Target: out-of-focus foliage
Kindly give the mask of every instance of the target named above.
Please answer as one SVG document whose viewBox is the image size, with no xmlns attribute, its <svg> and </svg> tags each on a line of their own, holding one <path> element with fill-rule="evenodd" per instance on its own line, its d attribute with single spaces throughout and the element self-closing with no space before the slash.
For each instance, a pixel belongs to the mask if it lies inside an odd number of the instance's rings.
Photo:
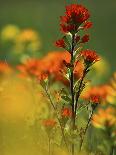
<svg viewBox="0 0 116 155">
<path fill-rule="evenodd" d="M 41 47 L 41 40 L 39 35 L 38 32 L 30 28 L 22 29 L 15 25 L 13 25 L 9 24 L 11 25 L 6 25 L 6 26 L 2 28 L 0 35 L 1 46 L 0 57 L 4 60 L 6 60 L 13 64 L 13 63 L 17 63 L 21 61 L 23 61 L 31 57 L 35 57 L 39 51 Z"/>
</svg>

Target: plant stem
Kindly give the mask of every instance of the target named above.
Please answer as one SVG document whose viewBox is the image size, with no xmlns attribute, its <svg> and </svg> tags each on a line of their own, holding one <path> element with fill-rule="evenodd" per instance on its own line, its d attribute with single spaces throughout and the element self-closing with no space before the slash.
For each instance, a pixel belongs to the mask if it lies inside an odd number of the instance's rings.
<svg viewBox="0 0 116 155">
<path fill-rule="evenodd" d="M 74 105 L 74 72 L 73 74 L 74 68 L 74 62 L 73 61 L 74 57 L 73 59 L 74 55 L 74 48 L 75 34 L 73 34 L 72 37 L 72 43 L 71 56 L 71 61 L 70 62 L 71 66 L 71 70 L 70 83 L 70 89 L 72 101 L 72 105 L 71 103 L 72 107 L 72 131 L 74 131 L 75 127 L 75 118 Z M 74 155 L 74 143 L 72 143 L 72 155 Z"/>
<path fill-rule="evenodd" d="M 56 114 L 56 116 L 60 126 L 62 135 L 65 145 L 68 151 L 68 146 L 66 140 L 63 127 L 61 122 L 58 116 L 56 107 L 55 106 L 51 98 L 50 94 L 49 94 L 47 89 L 45 87 L 45 92 L 54 110 Z"/>
<path fill-rule="evenodd" d="M 76 112 L 78 104 L 78 102 L 80 95 L 81 89 L 83 82 L 84 79 L 86 74 L 87 68 L 86 68 L 83 73 L 83 75 L 80 82 L 78 91 L 76 95 L 76 99 L 75 110 L 75 115 L 76 117 Z"/>
<path fill-rule="evenodd" d="M 80 144 L 80 151 L 81 151 L 83 144 L 85 136 L 89 126 L 91 120 L 95 109 L 93 109 L 90 116 L 85 129 L 84 132 L 83 137 Z"/>
</svg>

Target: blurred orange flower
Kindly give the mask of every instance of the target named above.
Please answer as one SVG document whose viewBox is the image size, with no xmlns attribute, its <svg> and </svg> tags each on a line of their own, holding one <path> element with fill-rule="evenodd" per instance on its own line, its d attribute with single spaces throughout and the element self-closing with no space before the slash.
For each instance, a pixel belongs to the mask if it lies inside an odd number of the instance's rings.
<svg viewBox="0 0 116 155">
<path fill-rule="evenodd" d="M 72 116 L 72 112 L 70 108 L 63 108 L 61 114 L 61 116 L 66 117 L 71 117 Z"/>
<path fill-rule="evenodd" d="M 116 109 L 112 108 L 113 107 L 109 107 L 106 109 L 99 109 L 97 113 L 93 115 L 92 122 L 93 126 L 97 127 L 98 128 L 103 128 L 107 127 L 114 126 L 116 125 L 116 116 L 115 118 L 116 114 Z"/>
<path fill-rule="evenodd" d="M 56 124 L 57 122 L 55 120 L 51 119 L 48 119 L 43 121 L 43 125 L 46 127 L 52 127 L 53 128 Z"/>
<path fill-rule="evenodd" d="M 32 59 L 28 60 L 23 64 L 18 66 L 17 68 L 20 70 L 22 74 L 26 76 L 29 75 L 37 77 L 38 79 L 42 79 L 41 78 L 43 74 L 45 75 L 46 73 L 51 75 L 55 81 L 60 81 L 64 83 L 64 84 L 68 84 L 68 81 L 64 77 L 63 73 L 67 72 L 66 71 L 66 67 L 64 63 L 63 64 L 64 60 L 68 63 L 70 63 L 70 54 L 67 52 L 52 52 L 50 53 L 49 53 L 44 57 L 41 59 Z M 83 72 L 83 64 L 80 62 L 78 62 L 74 70 L 74 73 L 76 78 L 80 78 L 82 76 Z"/>
<path fill-rule="evenodd" d="M 99 85 L 101 86 L 96 86 L 92 87 L 81 96 L 82 98 L 87 99 L 89 100 L 95 96 L 99 97 L 99 99 L 104 101 L 104 99 L 105 101 L 107 97 L 110 92 L 111 89 L 110 86 L 106 85 Z"/>
<path fill-rule="evenodd" d="M 13 71 L 10 65 L 7 63 L 3 61 L 0 61 L 0 73 L 8 74 L 12 72 Z"/>
</svg>

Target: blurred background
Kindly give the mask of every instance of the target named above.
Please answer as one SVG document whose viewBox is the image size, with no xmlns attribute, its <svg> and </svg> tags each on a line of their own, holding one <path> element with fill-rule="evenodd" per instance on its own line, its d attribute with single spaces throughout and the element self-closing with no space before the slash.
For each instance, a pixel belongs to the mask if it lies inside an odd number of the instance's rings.
<svg viewBox="0 0 116 155">
<path fill-rule="evenodd" d="M 51 1 L 45 0 L 19 0 L 21 1 L 15 0 L 4 0 L 6 1 L 1 0 L 0 3 L 0 30 L 4 28 L 6 25 L 11 24 L 15 25 L 22 29 L 28 28 L 32 28 L 38 32 L 41 40 L 41 47 L 38 53 L 38 55 L 44 55 L 49 51 L 57 50 L 54 46 L 54 41 L 60 37 L 59 26 L 59 17 L 64 11 L 65 2 L 70 4 L 71 0 L 49 0 Z M 91 39 L 87 46 L 87 47 L 95 50 L 99 53 L 105 58 L 106 58 L 109 63 L 111 66 L 111 71 L 115 70 L 116 63 L 115 58 L 116 60 L 116 51 L 115 53 L 116 45 L 116 28 L 116 1 L 112 0 L 93 1 L 91 0 L 78 0 L 78 2 L 83 4 L 90 10 L 91 14 L 91 19 L 94 24 L 94 26 L 89 32 L 91 35 Z M 5 50 L 4 52 L 1 46 L 0 47 L 0 52 L 1 52 L 0 56 L 4 58 Z M 8 56 L 6 53 L 6 60 L 11 59 Z M 72 2 L 76 2 L 76 0 L 72 0 Z M 16 61 L 16 57 L 15 60 L 13 61 Z"/>
<path fill-rule="evenodd" d="M 0 60 L 12 65 L 13 67 L 28 58 L 33 57 L 40 58 L 45 56 L 48 52 L 60 50 L 54 46 L 54 42 L 62 36 L 59 30 L 59 17 L 63 14 L 66 4 L 73 2 L 77 2 L 77 0 L 20 0 L 0 0 Z M 45 154 L 46 154 L 46 148 L 42 146 L 44 146 L 46 142 L 46 134 L 42 134 L 42 129 L 40 125 L 38 120 L 47 116 L 48 112 L 47 106 L 48 102 L 43 95 L 42 89 L 31 81 L 17 77 L 16 73 L 8 66 L 0 63 L 0 155 L 37 155 L 39 150 L 40 155 Z M 88 8 L 91 13 L 91 20 L 94 24 L 92 29 L 87 32 L 90 34 L 90 41 L 85 47 L 95 50 L 100 54 L 103 59 L 98 65 L 94 67 L 95 71 L 90 74 L 93 78 L 94 84 L 105 83 L 108 78 L 116 71 L 116 4 L 116 0 L 78 0 L 78 2 L 84 5 Z M 59 152 L 54 155 L 66 155 Z M 2 74 L 4 71 L 7 73 Z"/>
</svg>

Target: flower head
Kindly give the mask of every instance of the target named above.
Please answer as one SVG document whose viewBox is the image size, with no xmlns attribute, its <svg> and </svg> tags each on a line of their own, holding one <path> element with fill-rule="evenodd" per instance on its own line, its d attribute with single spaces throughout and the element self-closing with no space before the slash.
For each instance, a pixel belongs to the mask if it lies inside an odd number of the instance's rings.
<svg viewBox="0 0 116 155">
<path fill-rule="evenodd" d="M 89 34 L 88 36 L 87 34 L 83 36 L 81 40 L 81 43 L 85 43 L 89 41 Z"/>
<path fill-rule="evenodd" d="M 57 47 L 65 48 L 65 43 L 63 39 L 60 39 L 56 41 L 55 44 Z"/>
<path fill-rule="evenodd" d="M 114 108 L 110 107 L 109 107 L 105 109 L 99 109 L 97 113 L 93 115 L 93 117 L 92 122 L 95 127 L 99 128 L 103 128 L 103 129 L 107 127 L 111 127 L 116 125 L 116 119 L 115 115 L 116 117 L 116 112 Z"/>
<path fill-rule="evenodd" d="M 89 12 L 84 6 L 76 4 L 72 4 L 67 6 L 66 7 L 66 11 L 64 16 L 61 16 L 60 23 L 61 29 L 64 33 L 71 32 L 71 33 L 73 32 L 77 32 L 78 27 L 87 20 L 88 20 L 89 16 L 90 18 L 90 14 Z"/>
<path fill-rule="evenodd" d="M 43 121 L 43 125 L 46 127 L 51 127 L 51 128 L 55 127 L 55 126 L 57 122 L 55 120 L 51 119 L 48 119 Z"/>
<path fill-rule="evenodd" d="M 61 114 L 63 117 L 71 117 L 72 115 L 72 111 L 68 108 L 63 108 Z"/>
<path fill-rule="evenodd" d="M 93 94 L 90 98 L 91 102 L 96 103 L 100 103 L 100 96 L 94 95 Z"/>
<path fill-rule="evenodd" d="M 85 63 L 91 63 L 99 61 L 100 58 L 99 57 L 96 53 L 96 52 L 88 49 L 81 52 L 82 57 L 83 56 Z"/>
<path fill-rule="evenodd" d="M 84 29 L 88 29 L 92 27 L 93 23 L 89 21 L 87 22 L 85 22 L 83 26 Z"/>
</svg>

